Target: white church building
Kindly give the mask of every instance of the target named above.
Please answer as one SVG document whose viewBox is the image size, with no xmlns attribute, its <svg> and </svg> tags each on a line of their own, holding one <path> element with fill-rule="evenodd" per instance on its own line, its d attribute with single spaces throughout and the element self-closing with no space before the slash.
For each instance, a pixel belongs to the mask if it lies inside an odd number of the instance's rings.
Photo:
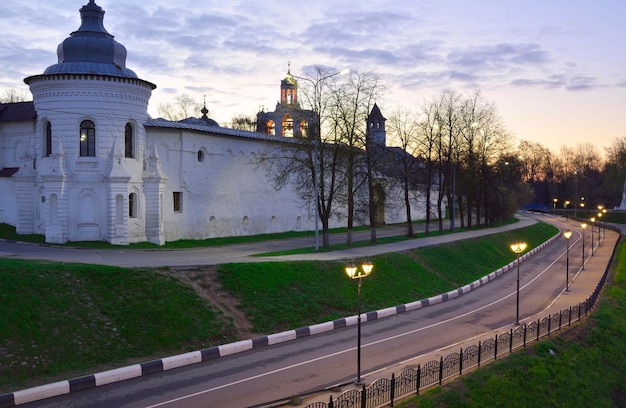
<svg viewBox="0 0 626 408">
<path fill-rule="evenodd" d="M 313 204 L 303 201 L 291 186 L 276 190 L 264 171 L 258 168 L 258 157 L 272 147 L 285 143 L 293 143 L 294 139 L 266 132 L 249 132 L 222 127 L 204 115 L 199 119 L 190 119 L 178 122 L 151 118 L 147 113 L 151 94 L 156 85 L 139 77 L 125 65 L 127 51 L 103 26 L 104 11 L 92 1 L 80 8 L 82 25 L 57 47 L 58 63 L 50 66 L 41 74 L 24 78 L 33 96 L 33 102 L 0 104 L 0 222 L 15 226 L 18 234 L 43 234 L 48 243 L 100 240 L 120 245 L 146 241 L 161 245 L 168 241 L 270 233 L 314 229 L 315 217 Z M 385 202 L 385 222 L 402 222 L 405 218 L 401 200 Z M 423 204 L 414 204 L 415 219 L 424 218 Z M 332 226 L 343 226 L 340 207 Z"/>
</svg>

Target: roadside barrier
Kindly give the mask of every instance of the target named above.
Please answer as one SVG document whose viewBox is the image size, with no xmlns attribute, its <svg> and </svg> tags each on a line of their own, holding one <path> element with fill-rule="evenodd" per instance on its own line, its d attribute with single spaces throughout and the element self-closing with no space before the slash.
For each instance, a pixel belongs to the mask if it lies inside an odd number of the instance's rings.
<svg viewBox="0 0 626 408">
<path fill-rule="evenodd" d="M 525 348 L 527 344 L 539 342 L 543 338 L 560 331 L 587 316 L 595 305 L 607 278 L 615 252 L 621 239 L 621 234 L 614 247 L 609 263 L 593 292 L 585 301 L 553 314 L 498 334 L 491 338 L 442 357 L 438 360 L 432 360 L 414 369 L 403 370 L 399 375 L 392 374 L 391 378 L 378 379 L 367 386 L 363 385 L 361 389 L 348 390 L 334 399 L 331 394 L 328 402 L 316 402 L 306 405 L 305 408 L 337 408 L 341 407 L 372 408 L 387 406 L 393 407 L 395 402 L 413 395 L 419 395 L 421 391 L 433 386 L 440 385 L 461 375 L 469 370 L 478 368 L 484 363 L 513 352 L 519 348 Z M 621 233 L 620 230 L 607 226 L 606 228 Z"/>
</svg>

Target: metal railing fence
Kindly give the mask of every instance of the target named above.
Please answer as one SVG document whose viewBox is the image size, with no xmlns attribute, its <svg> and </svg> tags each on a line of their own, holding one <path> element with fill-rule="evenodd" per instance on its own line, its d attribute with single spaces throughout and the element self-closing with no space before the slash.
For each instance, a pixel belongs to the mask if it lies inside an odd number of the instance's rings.
<svg viewBox="0 0 626 408">
<path fill-rule="evenodd" d="M 411 395 L 419 395 L 421 391 L 429 387 L 442 384 L 444 380 L 448 380 L 461 375 L 468 370 L 478 368 L 484 363 L 510 353 L 531 343 L 539 342 L 541 338 L 548 336 L 565 328 L 587 316 L 595 305 L 607 278 L 611 265 L 610 261 L 593 292 L 585 301 L 553 314 L 503 332 L 483 341 L 442 357 L 438 360 L 432 360 L 414 369 L 405 369 L 398 375 L 392 374 L 392 378 L 381 378 L 362 388 L 348 390 L 334 399 L 331 395 L 328 402 L 316 402 L 306 405 L 305 408 L 373 408 L 387 406 L 393 407 L 395 402 Z M 613 249 L 611 261 L 621 238 L 619 237 Z"/>
</svg>

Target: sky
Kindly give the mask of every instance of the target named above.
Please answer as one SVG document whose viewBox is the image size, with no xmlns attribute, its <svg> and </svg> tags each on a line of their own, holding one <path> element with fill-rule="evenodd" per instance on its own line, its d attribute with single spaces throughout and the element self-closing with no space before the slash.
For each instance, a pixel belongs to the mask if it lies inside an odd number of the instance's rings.
<svg viewBox="0 0 626 408">
<path fill-rule="evenodd" d="M 418 106 L 449 88 L 468 95 L 479 89 L 487 101 L 494 103 L 503 122 L 515 139 L 537 142 L 557 153 L 562 146 L 574 147 L 580 143 L 594 143 L 602 152 L 615 138 L 626 136 L 626 29 L 622 20 L 626 14 L 626 0 L 347 0 L 233 1 L 96 0 L 105 11 L 104 26 L 128 51 L 126 66 L 136 72 L 140 78 L 156 84 L 148 111 L 155 118 L 159 104 L 174 102 L 177 95 L 186 94 L 201 104 L 205 98 L 210 117 L 225 125 L 238 114 L 255 115 L 262 105 L 271 112 L 280 96 L 280 81 L 285 77 L 289 62 L 293 75 L 307 75 L 315 64 L 334 70 L 350 69 L 376 72 L 386 92 L 377 103 L 386 117 L 399 108 L 418 112 Z M 22 79 L 40 73 L 57 62 L 56 47 L 80 26 L 79 10 L 88 0 L 2 0 L 0 7 L 0 95 L 7 89 L 29 92 Z"/>
</svg>

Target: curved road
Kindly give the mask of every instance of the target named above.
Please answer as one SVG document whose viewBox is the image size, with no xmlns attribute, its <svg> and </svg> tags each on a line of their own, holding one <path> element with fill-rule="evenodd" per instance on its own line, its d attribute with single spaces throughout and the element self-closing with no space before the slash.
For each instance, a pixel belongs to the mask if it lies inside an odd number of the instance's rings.
<svg viewBox="0 0 626 408">
<path fill-rule="evenodd" d="M 45 400 L 22 406 L 53 407 L 239 407 L 261 406 L 265 403 L 354 381 L 356 370 L 356 327 L 352 325 L 344 328 L 201 363 Z M 363 323 L 362 342 L 362 377 L 366 383 L 387 375 L 388 369 L 398 373 L 404 368 L 447 355 L 450 351 L 440 349 L 445 344 L 455 352 L 470 339 L 470 344 L 477 344 L 478 338 L 490 337 L 512 327 L 515 320 L 516 298 L 516 270 L 512 269 L 494 281 L 455 299 L 413 311 Z M 587 259 L 585 271 L 580 271 L 582 256 L 580 229 L 559 219 L 545 217 L 544 221 L 553 222 L 561 228 L 572 228 L 574 234 L 570 242 L 570 291 L 564 292 L 566 239 L 560 238 L 521 264 L 520 321 L 533 320 L 578 303 L 590 295 L 608 262 L 617 234 L 607 231 L 607 236 L 592 257 L 589 231 L 586 244 Z M 327 394 L 322 394 L 318 400 L 328 401 Z"/>
</svg>

